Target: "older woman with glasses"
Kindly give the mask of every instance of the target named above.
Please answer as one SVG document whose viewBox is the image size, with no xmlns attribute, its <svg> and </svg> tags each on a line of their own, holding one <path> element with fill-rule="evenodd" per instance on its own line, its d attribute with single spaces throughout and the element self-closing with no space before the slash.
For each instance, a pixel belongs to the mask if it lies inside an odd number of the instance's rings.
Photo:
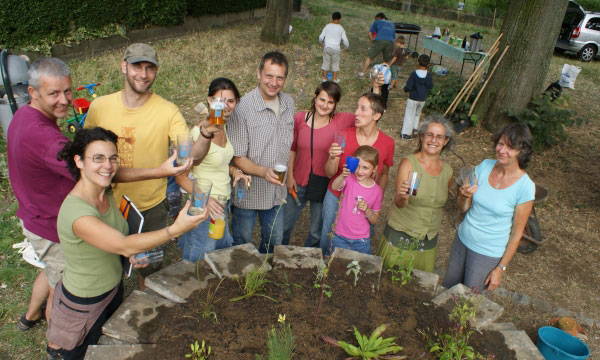
<svg viewBox="0 0 600 360">
<path fill-rule="evenodd" d="M 389 218 L 384 231 L 384 235 L 379 245 L 377 255 L 384 257 L 385 264 L 389 267 L 402 264 L 408 261 L 408 254 L 414 254 L 414 268 L 433 273 L 438 235 L 440 229 L 442 209 L 447 200 L 449 190 L 452 184 L 453 171 L 451 167 L 442 160 L 440 156 L 443 151 L 450 148 L 454 141 L 454 132 L 448 122 L 440 116 L 430 116 L 421 125 L 418 130 L 419 142 L 415 153 L 409 155 L 401 161 L 396 178 L 396 192 Z M 409 177 L 412 172 L 420 173 L 421 178 L 417 193 L 409 194 L 410 184 Z M 402 252 L 397 251 L 402 248 Z"/>
</svg>

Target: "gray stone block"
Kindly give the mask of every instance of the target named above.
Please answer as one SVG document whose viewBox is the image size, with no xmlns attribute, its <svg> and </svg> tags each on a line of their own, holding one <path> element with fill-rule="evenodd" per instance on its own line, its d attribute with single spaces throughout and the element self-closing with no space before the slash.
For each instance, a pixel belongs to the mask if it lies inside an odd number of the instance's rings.
<svg viewBox="0 0 600 360">
<path fill-rule="evenodd" d="M 258 251 L 253 244 L 244 244 L 241 245 L 209 252 L 205 254 L 205 260 L 211 268 L 214 274 L 220 278 L 227 277 L 227 278 L 242 277 L 256 268 L 260 268 L 265 271 L 270 271 L 272 266 L 263 260 Z"/>
<path fill-rule="evenodd" d="M 533 306 L 540 310 L 544 312 L 548 312 L 552 311 L 552 304 L 549 303 L 549 302 L 536 298 L 531 298 L 531 302 Z"/>
<path fill-rule="evenodd" d="M 557 317 L 575 317 L 576 315 L 576 313 L 570 310 L 560 307 L 557 306 L 552 308 L 553 314 Z"/>
<path fill-rule="evenodd" d="M 517 304 L 522 305 L 527 305 L 531 303 L 531 298 L 527 295 L 516 292 L 513 292 L 512 297 L 512 301 Z"/>
<path fill-rule="evenodd" d="M 582 313 L 578 313 L 576 317 L 577 321 L 580 325 L 584 325 L 591 328 L 594 326 L 594 319 L 588 317 Z"/>
<path fill-rule="evenodd" d="M 435 297 L 432 301 L 436 306 L 440 306 L 450 312 L 454 308 L 455 304 L 453 297 L 464 297 L 462 298 L 479 297 L 479 302 L 475 317 L 473 321 L 473 327 L 478 330 L 482 329 L 493 322 L 501 316 L 504 309 L 500 305 L 481 295 L 476 295 L 472 293 L 470 289 L 462 284 L 457 284 L 448 290 Z"/>
<path fill-rule="evenodd" d="M 347 264 L 356 259 L 359 263 L 361 274 L 369 274 L 376 275 L 379 279 L 383 264 L 382 257 L 362 253 L 337 247 L 332 255 L 333 259 L 331 263 L 331 270 L 335 272 L 340 272 L 345 274 L 347 270 Z"/>
<path fill-rule="evenodd" d="M 498 331 L 504 331 L 509 330 L 516 331 L 517 329 L 513 323 L 492 323 L 485 327 L 485 330 Z"/>
<path fill-rule="evenodd" d="M 209 269 L 203 262 L 196 264 L 184 260 L 173 264 L 159 271 L 148 276 L 145 280 L 145 285 L 167 299 L 177 303 L 185 303 L 187 298 L 195 291 L 201 289 L 205 289 L 208 285 L 208 281 L 216 277 Z"/>
<path fill-rule="evenodd" d="M 412 275 L 418 282 L 422 289 L 433 294 L 434 294 L 437 286 L 438 286 L 439 276 L 437 274 L 424 271 L 417 269 L 412 269 Z"/>
<path fill-rule="evenodd" d="M 500 333 L 502 333 L 505 339 L 505 343 L 509 349 L 514 350 L 516 354 L 517 360 L 544 360 L 544 358 L 539 351 L 535 345 L 528 336 L 525 331 L 519 330 L 501 330 Z"/>
<path fill-rule="evenodd" d="M 510 300 L 512 299 L 512 291 L 509 290 L 501 287 L 497 287 L 493 292 L 493 294 Z"/>
<path fill-rule="evenodd" d="M 294 269 L 314 269 L 318 267 L 319 262 L 323 259 L 322 252 L 320 248 L 305 247 L 276 245 L 274 248 L 274 253 L 273 264 L 275 268 Z"/>
<path fill-rule="evenodd" d="M 131 344 L 131 343 L 121 340 L 111 337 L 104 335 L 103 335 L 99 338 L 98 345 L 126 345 Z"/>
<path fill-rule="evenodd" d="M 134 344 L 127 345 L 92 345 L 88 347 L 84 360 L 119 360 L 126 359 L 146 350 L 150 350 L 156 345 L 146 344 L 148 345 Z"/>
<path fill-rule="evenodd" d="M 170 307 L 175 304 L 169 300 L 142 292 L 138 290 L 134 290 L 123 302 L 117 310 L 108 320 L 103 326 L 102 330 L 105 335 L 121 340 L 136 344 L 145 342 L 140 331 L 140 327 L 157 316 L 159 311 L 159 307 L 164 306 Z"/>
</svg>

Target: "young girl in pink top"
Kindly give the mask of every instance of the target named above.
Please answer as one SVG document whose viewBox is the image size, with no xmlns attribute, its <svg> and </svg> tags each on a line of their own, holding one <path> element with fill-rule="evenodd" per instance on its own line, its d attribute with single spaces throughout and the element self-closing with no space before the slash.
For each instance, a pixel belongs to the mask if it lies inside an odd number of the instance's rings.
<svg viewBox="0 0 600 360">
<path fill-rule="evenodd" d="M 337 247 L 345 248 L 367 254 L 371 254 L 370 233 L 370 224 L 376 224 L 382 207 L 382 189 L 371 177 L 376 170 L 379 159 L 378 150 L 368 145 L 358 147 L 354 154 L 359 160 L 359 164 L 353 174 L 345 164 L 341 174 L 332 182 L 332 188 L 337 189 L 342 193 L 335 232 L 333 239 L 331 253 Z"/>
</svg>

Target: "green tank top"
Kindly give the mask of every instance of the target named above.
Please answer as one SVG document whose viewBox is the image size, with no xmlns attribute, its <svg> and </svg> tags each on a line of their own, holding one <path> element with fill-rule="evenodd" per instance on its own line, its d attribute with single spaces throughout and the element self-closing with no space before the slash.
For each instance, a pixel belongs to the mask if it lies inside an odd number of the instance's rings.
<svg viewBox="0 0 600 360">
<path fill-rule="evenodd" d="M 424 239 L 426 234 L 430 240 L 438 234 L 441 224 L 441 217 L 442 209 L 448 198 L 448 184 L 452 175 L 452 169 L 448 164 L 444 163 L 441 173 L 437 176 L 430 176 L 422 167 L 414 154 L 411 154 L 406 157 L 410 162 L 412 169 L 422 174 L 417 196 L 411 196 L 406 207 L 399 208 L 393 203 L 389 218 L 388 224 L 395 230 L 404 232 L 420 240 Z"/>
<path fill-rule="evenodd" d="M 76 296 L 85 298 L 98 296 L 112 289 L 121 281 L 122 269 L 120 255 L 107 252 L 93 246 L 75 235 L 72 229 L 73 222 L 82 216 L 93 216 L 98 218 L 103 222 L 119 231 L 124 235 L 128 235 L 128 225 L 116 205 L 111 190 L 104 195 L 109 198 L 110 206 L 106 213 L 102 214 L 92 205 L 75 195 L 68 195 L 61 206 L 57 221 L 57 228 L 61 246 L 65 260 L 65 269 L 63 275 L 63 285 L 71 293 Z"/>
</svg>

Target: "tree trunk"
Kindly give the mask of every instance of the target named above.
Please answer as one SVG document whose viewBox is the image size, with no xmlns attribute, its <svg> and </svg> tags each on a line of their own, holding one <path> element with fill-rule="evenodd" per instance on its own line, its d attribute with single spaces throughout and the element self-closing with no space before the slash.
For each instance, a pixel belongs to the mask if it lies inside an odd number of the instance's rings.
<svg viewBox="0 0 600 360">
<path fill-rule="evenodd" d="M 266 10 L 265 23 L 260 36 L 262 41 L 277 44 L 283 44 L 287 42 L 289 38 L 289 28 L 292 12 L 292 0 L 268 0 Z"/>
<path fill-rule="evenodd" d="M 519 111 L 523 110 L 534 96 L 539 95 L 543 89 L 546 76 L 567 6 L 569 0 L 512 0 L 504 20 L 501 31 L 504 35 L 500 41 L 498 54 L 489 66 L 490 71 L 493 67 L 506 45 L 511 45 L 495 72 L 476 106 L 475 113 L 489 131 L 495 132 L 511 122 L 506 113 L 508 110 Z"/>
</svg>

